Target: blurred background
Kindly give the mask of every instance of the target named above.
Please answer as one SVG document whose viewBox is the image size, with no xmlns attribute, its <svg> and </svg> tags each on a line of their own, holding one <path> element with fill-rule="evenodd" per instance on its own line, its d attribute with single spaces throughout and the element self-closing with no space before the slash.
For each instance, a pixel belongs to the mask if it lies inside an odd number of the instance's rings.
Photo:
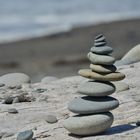
<svg viewBox="0 0 140 140">
<path fill-rule="evenodd" d="M 81 68 L 87 68 L 90 62 L 86 58 L 87 53 L 93 44 L 94 38 L 97 34 L 102 33 L 107 37 L 108 45 L 114 48 L 114 52 L 113 55 L 116 59 L 120 59 L 123 55 L 140 42 L 140 0 L 4 0 L 0 0 L 0 75 L 11 72 L 23 72 L 31 76 L 34 81 L 39 81 L 42 77 L 47 76 L 51 76 L 62 77 L 66 76 L 77 75 L 77 71 Z"/>
</svg>

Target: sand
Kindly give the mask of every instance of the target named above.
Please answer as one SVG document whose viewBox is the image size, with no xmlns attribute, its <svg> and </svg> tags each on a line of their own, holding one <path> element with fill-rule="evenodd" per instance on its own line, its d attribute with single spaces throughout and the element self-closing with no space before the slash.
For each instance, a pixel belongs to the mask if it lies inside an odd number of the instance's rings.
<svg viewBox="0 0 140 140">
<path fill-rule="evenodd" d="M 66 77 L 52 82 L 48 84 L 38 83 L 33 84 L 29 85 L 28 84 L 21 89 L 15 90 L 17 89 L 8 89 L 5 87 L 0 87 L 0 98 L 7 94 L 11 94 L 13 95 L 22 93 L 20 91 L 26 92 L 31 98 L 31 96 L 36 100 L 32 102 L 15 103 L 15 104 L 8 105 L 0 103 L 1 108 L 0 109 L 0 132 L 6 134 L 4 140 L 16 140 L 17 134 L 22 131 L 32 129 L 34 133 L 34 138 L 37 138 L 37 140 L 74 140 L 78 139 L 87 140 L 92 140 L 96 139 L 101 140 L 103 139 L 108 140 L 134 140 L 139 139 L 140 135 L 140 127 L 136 126 L 135 122 L 140 121 L 140 97 L 139 93 L 140 87 L 140 77 L 139 79 L 140 71 L 140 62 L 133 64 L 119 67 L 119 71 L 120 71 L 126 75 L 126 79 L 122 81 L 129 85 L 130 89 L 122 92 L 114 93 L 112 96 L 118 99 L 121 105 L 116 109 L 111 112 L 115 115 L 115 119 L 112 127 L 105 132 L 100 135 L 93 136 L 87 137 L 79 137 L 72 135 L 65 129 L 64 129 L 62 124 L 65 119 L 70 116 L 75 115 L 67 109 L 67 103 L 75 97 L 80 96 L 76 91 L 78 86 L 82 82 L 84 82 L 88 79 L 78 76 Z M 49 113 L 56 115 L 58 119 L 58 123 L 50 124 L 45 121 L 46 115 L 51 114 Z M 16 108 L 19 113 L 17 114 L 10 114 L 6 111 L 11 108 Z M 39 88 L 46 89 L 45 92 L 39 93 L 36 92 L 36 89 L 41 89 Z"/>
<path fill-rule="evenodd" d="M 88 66 L 88 61 L 86 58 L 87 53 L 93 44 L 93 39 L 98 33 L 102 33 L 106 36 L 108 43 L 114 50 L 113 56 L 118 59 L 122 57 L 126 52 L 139 43 L 140 29 L 139 27 L 140 23 L 140 19 L 129 19 L 131 20 L 117 21 L 107 23 L 103 23 L 96 25 L 92 25 L 85 27 L 75 27 L 71 30 L 67 32 L 55 34 L 54 35 L 46 36 L 24 40 L 8 43 L 0 44 L 0 75 L 10 72 L 22 72 L 26 73 L 32 77 L 33 81 L 38 81 L 46 75 L 51 76 L 55 76 L 60 77 L 76 75 L 79 68 L 83 67 Z"/>
</svg>

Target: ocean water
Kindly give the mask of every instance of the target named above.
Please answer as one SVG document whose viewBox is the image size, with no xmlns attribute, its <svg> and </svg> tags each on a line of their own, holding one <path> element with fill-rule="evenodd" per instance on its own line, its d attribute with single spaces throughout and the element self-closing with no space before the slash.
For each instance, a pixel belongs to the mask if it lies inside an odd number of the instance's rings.
<svg viewBox="0 0 140 140">
<path fill-rule="evenodd" d="M 80 26 L 92 24 L 96 24 L 102 22 L 106 22 L 116 20 L 132 18 L 140 17 L 140 0 L 0 0 L 0 42 L 12 41 L 15 40 L 29 38 L 46 35 L 69 30 L 75 26 Z"/>
</svg>

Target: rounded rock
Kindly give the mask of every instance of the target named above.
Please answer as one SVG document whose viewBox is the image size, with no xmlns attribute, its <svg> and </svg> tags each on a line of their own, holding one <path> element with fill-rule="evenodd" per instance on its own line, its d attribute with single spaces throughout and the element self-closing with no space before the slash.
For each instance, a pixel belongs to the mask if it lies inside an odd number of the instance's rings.
<svg viewBox="0 0 140 140">
<path fill-rule="evenodd" d="M 107 46 L 103 46 L 101 47 L 92 47 L 90 51 L 97 54 L 109 54 L 113 52 L 113 49 L 111 47 Z"/>
<path fill-rule="evenodd" d="M 8 109 L 8 113 L 15 114 L 19 113 L 18 112 L 15 108 L 10 108 L 12 109 Z"/>
<path fill-rule="evenodd" d="M 123 63 L 124 64 L 130 64 L 140 61 L 140 44 L 138 45 L 137 45 L 134 47 L 127 53 L 123 56 L 121 60 Z"/>
<path fill-rule="evenodd" d="M 110 128 L 111 124 L 112 125 L 114 118 L 112 114 L 113 113 L 108 112 L 106 113 L 97 114 L 93 115 L 82 116 L 76 115 L 78 116 L 71 117 L 67 119 L 63 122 L 63 125 L 67 130 L 73 134 L 79 135 L 82 136 L 94 135 L 98 133 L 104 132 L 106 129 Z"/>
<path fill-rule="evenodd" d="M 100 64 L 107 65 L 111 65 L 115 62 L 115 58 L 112 57 L 107 55 L 100 55 L 90 52 L 89 52 L 87 56 L 90 61 L 94 64 Z"/>
<path fill-rule="evenodd" d="M 20 85 L 24 83 L 29 83 L 30 81 L 30 80 L 29 76 L 23 73 L 8 73 L 10 74 L 6 74 L 0 77 L 0 83 L 2 83 L 9 87 L 11 86 L 15 86 Z"/>
<path fill-rule="evenodd" d="M 9 96 L 7 96 L 6 98 L 5 96 L 4 103 L 5 104 L 12 104 L 13 100 L 13 97 Z"/>
<path fill-rule="evenodd" d="M 118 107 L 119 105 L 119 101 L 116 99 L 112 97 L 107 96 L 105 97 L 99 97 L 83 96 L 85 97 L 81 97 L 73 99 L 70 103 L 69 101 L 68 108 L 69 110 L 74 113 L 81 114 L 92 114 L 106 112 L 114 109 Z"/>
<path fill-rule="evenodd" d="M 17 137 L 17 140 L 32 140 L 33 135 L 33 131 L 31 130 L 27 130 L 23 132 L 20 132 Z"/>
<path fill-rule="evenodd" d="M 100 65 L 90 64 L 90 68 L 94 71 L 98 73 L 106 73 L 104 74 L 114 73 L 117 69 L 115 65 Z"/>
<path fill-rule="evenodd" d="M 124 91 L 129 89 L 129 85 L 123 82 L 113 82 L 113 84 L 114 84 L 116 88 L 116 92 L 119 92 Z"/>
<path fill-rule="evenodd" d="M 103 74 L 105 75 L 97 73 L 92 71 L 93 70 L 87 69 L 81 69 L 81 71 L 80 69 L 78 73 L 80 73 L 78 74 L 84 77 L 96 80 L 107 81 L 116 81 L 123 80 L 125 77 L 126 76 L 122 73 L 118 72 L 107 74 Z"/>
<path fill-rule="evenodd" d="M 55 115 L 47 115 L 46 117 L 46 121 L 49 123 L 56 123 L 58 121 Z"/>
<path fill-rule="evenodd" d="M 106 96 L 111 94 L 115 92 L 115 87 L 112 83 L 105 81 L 106 82 L 96 81 L 89 81 L 87 82 L 86 82 L 82 84 L 78 87 L 78 92 L 81 94 L 92 96 Z"/>
</svg>

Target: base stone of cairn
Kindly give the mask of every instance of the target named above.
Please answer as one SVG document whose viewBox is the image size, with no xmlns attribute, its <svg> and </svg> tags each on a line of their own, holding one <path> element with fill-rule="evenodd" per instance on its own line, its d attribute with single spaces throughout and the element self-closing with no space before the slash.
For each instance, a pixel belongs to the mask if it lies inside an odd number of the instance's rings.
<svg viewBox="0 0 140 140">
<path fill-rule="evenodd" d="M 73 134 L 84 136 L 97 134 L 102 132 L 111 127 L 112 124 L 114 119 L 113 115 L 110 111 L 118 107 L 119 105 L 119 101 L 113 97 L 107 96 L 112 94 L 115 92 L 115 88 L 114 84 L 109 81 L 117 81 L 121 80 L 125 78 L 125 75 L 121 73 L 116 71 L 117 69 L 114 65 L 115 59 L 109 54 L 113 52 L 113 50 L 111 47 L 107 46 L 107 43 L 104 36 L 102 34 L 97 36 L 96 37 L 94 41 L 94 45 L 91 49 L 87 56 L 90 61 L 91 61 L 90 68 L 91 69 L 83 69 L 79 71 L 79 74 L 84 77 L 89 78 L 90 80 L 82 84 L 78 87 L 78 93 L 79 93 L 86 96 L 81 97 L 73 99 L 68 105 L 68 109 L 72 112 L 78 114 L 65 120 L 63 124 L 65 128 Z"/>
</svg>

